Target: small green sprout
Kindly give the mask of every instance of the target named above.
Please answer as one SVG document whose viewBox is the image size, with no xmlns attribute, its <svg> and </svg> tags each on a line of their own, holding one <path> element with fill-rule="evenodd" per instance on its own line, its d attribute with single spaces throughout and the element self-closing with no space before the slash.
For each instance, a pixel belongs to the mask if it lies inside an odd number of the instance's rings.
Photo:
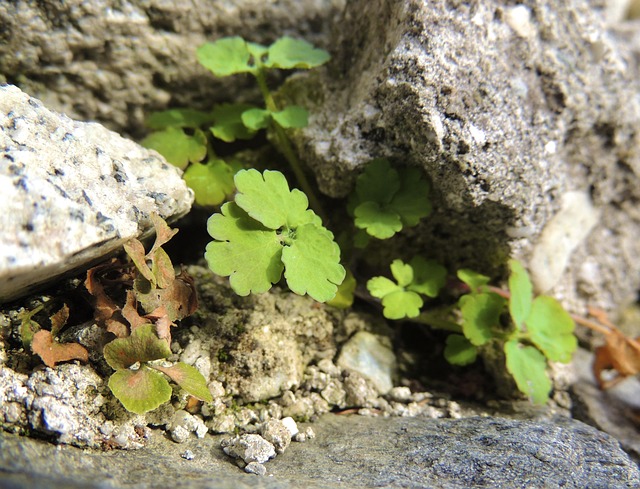
<svg viewBox="0 0 640 489">
<path fill-rule="evenodd" d="M 415 318 L 420 314 L 420 309 L 424 303 L 420 294 L 435 298 L 444 284 L 446 277 L 446 270 L 436 262 L 419 257 L 414 257 L 408 265 L 400 260 L 395 260 L 391 265 L 391 271 L 396 283 L 385 277 L 374 277 L 367 282 L 367 287 L 370 293 L 375 297 L 382 299 L 383 315 L 389 319 Z"/>
<path fill-rule="evenodd" d="M 253 293 L 267 292 L 281 278 L 283 270 L 287 284 L 292 291 L 301 295 L 307 294 L 323 303 L 333 298 L 346 273 L 340 262 L 340 249 L 333 239 L 333 234 L 322 226 L 321 220 L 308 206 L 308 200 L 304 193 L 296 189 L 290 190 L 284 175 L 280 172 L 267 170 L 262 173 L 252 169 L 239 171 L 235 176 L 235 184 L 238 190 L 234 201 L 223 205 L 220 213 L 213 214 L 208 221 L 208 232 L 215 240 L 207 245 L 205 256 L 212 271 L 218 275 L 230 277 L 230 284 L 236 293 L 243 296 Z"/>
<path fill-rule="evenodd" d="M 357 178 L 355 191 L 349 202 L 349 211 L 354 216 L 356 228 L 365 230 L 367 234 L 379 239 L 389 239 L 405 227 L 412 227 L 417 225 L 419 221 L 431 213 L 431 205 L 429 197 L 430 187 L 428 183 L 417 168 L 409 168 L 397 169 L 392 167 L 387 159 L 377 159 L 369 163 L 362 174 Z"/>
</svg>

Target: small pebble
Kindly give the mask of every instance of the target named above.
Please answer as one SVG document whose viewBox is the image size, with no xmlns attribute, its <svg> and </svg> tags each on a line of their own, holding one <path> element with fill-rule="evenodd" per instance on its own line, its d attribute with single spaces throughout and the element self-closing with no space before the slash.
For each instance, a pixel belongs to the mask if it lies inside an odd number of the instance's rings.
<svg viewBox="0 0 640 489">
<path fill-rule="evenodd" d="M 195 457 L 194 453 L 190 450 L 186 450 L 185 452 L 181 454 L 181 457 L 187 460 L 193 460 Z"/>
<path fill-rule="evenodd" d="M 245 472 L 250 473 L 261 476 L 264 476 L 266 473 L 266 469 L 264 465 L 260 463 L 256 462 L 249 462 L 244 468 Z"/>
</svg>

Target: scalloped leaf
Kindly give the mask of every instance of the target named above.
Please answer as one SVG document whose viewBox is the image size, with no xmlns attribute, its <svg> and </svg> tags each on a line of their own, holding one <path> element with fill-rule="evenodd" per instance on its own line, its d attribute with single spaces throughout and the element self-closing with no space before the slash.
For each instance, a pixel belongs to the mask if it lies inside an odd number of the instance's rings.
<svg viewBox="0 0 640 489">
<path fill-rule="evenodd" d="M 509 279 L 509 287 L 511 295 L 509 306 L 510 314 L 517 329 L 521 330 L 528 315 L 531 309 L 533 298 L 533 289 L 531 281 L 527 272 L 520 262 L 516 260 L 509 260 L 509 266 L 511 271 Z"/>
<path fill-rule="evenodd" d="M 481 293 L 479 294 L 471 294 L 462 296 L 458 302 L 461 310 L 462 318 L 462 326 L 464 335 L 474 346 L 480 346 L 486 343 L 493 338 L 493 331 L 495 327 L 499 325 L 499 319 L 506 303 L 505 299 L 494 293 Z"/>
<path fill-rule="evenodd" d="M 234 194 L 235 186 L 233 178 L 236 170 L 224 161 L 217 159 L 211 159 L 205 164 L 193 164 L 188 167 L 183 176 L 186 183 L 195 192 L 195 201 L 198 205 L 205 206 L 218 206 Z"/>
<path fill-rule="evenodd" d="M 460 269 L 457 273 L 457 277 L 463 282 L 469 286 L 472 292 L 480 292 L 482 287 L 486 285 L 491 281 L 489 277 L 469 269 Z"/>
<path fill-rule="evenodd" d="M 200 64 L 218 77 L 224 77 L 240 73 L 254 73 L 257 69 L 255 63 L 252 63 L 252 55 L 246 41 L 242 38 L 238 36 L 220 38 L 214 42 L 209 42 L 202 45 L 197 49 L 197 59 Z"/>
<path fill-rule="evenodd" d="M 152 133 L 144 139 L 141 143 L 144 147 L 158 151 L 166 160 L 175 166 L 184 169 L 191 162 L 195 163 L 200 161 L 206 156 L 207 150 L 207 142 L 204 133 L 197 129 L 192 136 L 187 134 L 180 128 L 174 127 L 169 127 L 164 130 Z"/>
<path fill-rule="evenodd" d="M 117 370 L 109 379 L 108 386 L 114 395 L 128 411 L 141 415 L 158 407 L 171 400 L 172 390 L 166 378 L 161 374 L 143 365 L 137 371 L 127 369 Z"/>
<path fill-rule="evenodd" d="M 319 66 L 325 63 L 331 58 L 327 51 L 317 48 L 307 41 L 294 39 L 285 35 L 268 47 L 268 57 L 264 64 L 267 67 L 285 69 L 292 69 L 297 68 L 308 69 Z"/>
<path fill-rule="evenodd" d="M 283 128 L 305 128 L 308 124 L 308 112 L 304 107 L 292 105 L 287 107 L 281 111 L 271 113 L 271 118 Z"/>
<path fill-rule="evenodd" d="M 268 127 L 272 116 L 271 112 L 265 109 L 257 108 L 251 108 L 242 113 L 241 118 L 242 122 L 246 127 L 254 132 Z"/>
<path fill-rule="evenodd" d="M 427 260 L 420 256 L 416 256 L 410 262 L 414 275 L 411 285 L 409 286 L 409 290 L 425 295 L 432 298 L 437 297 L 440 291 L 445 284 L 447 275 L 447 271 L 444 267 L 434 260 Z"/>
<path fill-rule="evenodd" d="M 210 128 L 211 133 L 217 138 L 227 142 L 232 142 L 238 139 L 244 140 L 251 139 L 257 132 L 249 129 L 243 122 L 242 117 L 243 113 L 256 107 L 249 104 L 234 103 L 232 104 L 222 104 L 215 107 L 212 112 L 214 123 Z"/>
<path fill-rule="evenodd" d="M 132 331 L 129 337 L 116 339 L 105 345 L 103 352 L 105 359 L 111 368 L 115 370 L 126 369 L 137 362 L 147 362 L 168 357 L 172 354 L 167 341 L 161 339 L 157 336 L 155 324 L 146 324 L 138 327 Z"/>
</svg>

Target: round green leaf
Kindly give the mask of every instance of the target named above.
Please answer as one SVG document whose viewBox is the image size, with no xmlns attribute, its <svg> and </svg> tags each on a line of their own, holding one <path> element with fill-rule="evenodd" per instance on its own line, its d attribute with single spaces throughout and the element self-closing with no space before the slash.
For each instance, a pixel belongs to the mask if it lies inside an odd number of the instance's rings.
<svg viewBox="0 0 640 489">
<path fill-rule="evenodd" d="M 210 127 L 211 133 L 217 138 L 227 142 L 232 142 L 238 139 L 246 140 L 251 138 L 255 135 L 255 131 L 248 128 L 242 121 L 242 114 L 248 110 L 256 107 L 248 104 L 222 104 L 215 107 L 212 113 L 214 125 Z"/>
<path fill-rule="evenodd" d="M 464 336 L 456 334 L 452 334 L 447 337 L 444 353 L 445 358 L 450 364 L 463 366 L 474 363 L 477 358 L 477 348 L 467 340 Z"/>
<path fill-rule="evenodd" d="M 396 280 L 399 286 L 403 288 L 409 285 L 413 280 L 414 276 L 412 267 L 409 265 L 404 263 L 402 260 L 397 259 L 392 262 L 390 267 L 392 274 Z"/>
<path fill-rule="evenodd" d="M 179 362 L 170 367 L 153 366 L 153 367 L 171 378 L 171 380 L 180 386 L 180 387 L 193 396 L 205 402 L 212 402 L 213 398 L 207 386 L 207 381 L 198 369 L 182 362 Z"/>
<path fill-rule="evenodd" d="M 401 289 L 384 296 L 382 300 L 383 310 L 383 314 L 386 318 L 395 320 L 405 318 L 405 317 L 412 318 L 417 317 L 420 313 L 420 309 L 423 305 L 423 300 L 419 295 L 414 292 Z"/>
<path fill-rule="evenodd" d="M 264 64 L 269 67 L 285 69 L 302 68 L 309 69 L 326 63 L 330 58 L 329 53 L 321 49 L 316 48 L 311 44 L 303 40 L 298 40 L 285 36 L 272 44 L 268 49 L 268 57 Z"/>
<path fill-rule="evenodd" d="M 368 280 L 366 285 L 369 292 L 373 297 L 376 297 L 381 299 L 385 297 L 385 296 L 394 292 L 403 290 L 402 288 L 388 278 L 380 276 L 381 277 L 374 277 Z"/>
<path fill-rule="evenodd" d="M 378 203 L 372 201 L 368 201 L 357 206 L 354 212 L 355 219 L 354 222 L 357 227 L 365 230 L 370 235 L 379 239 L 389 239 L 402 229 L 402 222 L 399 215 L 392 210 L 382 208 Z"/>
<path fill-rule="evenodd" d="M 549 360 L 567 363 L 571 361 L 572 355 L 577 347 L 577 339 L 573 333 L 575 326 L 574 322 L 570 315 L 557 300 L 548 296 L 539 296 L 533 302 L 530 313 L 525 321 L 530 339 L 545 355 Z"/>
<path fill-rule="evenodd" d="M 547 400 L 552 387 L 551 382 L 546 373 L 546 361 L 544 355 L 534 347 L 521 345 L 517 340 L 511 340 L 505 343 L 504 348 L 506 356 L 506 365 L 509 372 L 513 376 L 520 391 L 529 397 L 532 402 L 536 404 L 544 404 Z"/>
<path fill-rule="evenodd" d="M 238 36 L 222 38 L 214 42 L 205 43 L 197 49 L 197 58 L 200 64 L 217 76 L 222 77 L 245 72 L 254 72 L 256 68 L 250 65 L 251 54 L 245 40 Z"/>
<path fill-rule="evenodd" d="M 197 163 L 189 166 L 185 172 L 183 178 L 189 187 L 194 190 L 196 204 L 203 206 L 218 206 L 235 192 L 235 187 L 233 179 L 234 171 L 231 166 L 222 160 L 213 159 L 204 164 Z"/>
<path fill-rule="evenodd" d="M 271 116 L 278 124 L 284 128 L 302 128 L 308 126 L 308 112 L 305 108 L 298 106 L 290 106 L 279 112 L 272 113 Z"/>
<path fill-rule="evenodd" d="M 159 130 L 169 127 L 175 127 L 182 128 L 184 127 L 196 129 L 205 124 L 213 122 L 214 118 L 212 113 L 189 109 L 171 109 L 154 113 L 147 119 L 146 124 L 150 129 Z"/>
<path fill-rule="evenodd" d="M 441 288 L 445 285 L 447 270 L 440 264 L 433 260 L 427 260 L 420 256 L 412 258 L 410 264 L 413 269 L 414 275 L 413 281 L 409 288 L 412 291 L 426 295 L 430 297 L 437 297 Z"/>
<path fill-rule="evenodd" d="M 116 371 L 109 379 L 108 386 L 114 395 L 128 411 L 141 415 L 158 407 L 171 399 L 172 390 L 166 378 L 161 374 L 152 370 L 145 366 L 141 366 L 140 370 L 134 371 L 126 369 Z"/>
<path fill-rule="evenodd" d="M 191 162 L 200 162 L 207 154 L 206 139 L 202 131 L 196 130 L 192 136 L 185 133 L 181 128 L 173 127 L 169 127 L 162 131 L 155 132 L 146 137 L 141 143 L 144 147 L 156 150 L 170 163 L 182 169 L 183 169 Z"/>
<path fill-rule="evenodd" d="M 499 319 L 504 307 L 505 301 L 503 298 L 493 293 L 482 293 L 480 294 L 471 294 L 462 296 L 459 301 L 462 317 L 462 326 L 465 337 L 475 346 L 481 346 L 493 338 L 493 329 L 499 325 Z"/>
<path fill-rule="evenodd" d="M 268 126 L 271 118 L 271 114 L 268 110 L 257 108 L 251 108 L 244 112 L 243 112 L 241 116 L 242 122 L 249 130 L 255 131 L 269 127 Z"/>
<path fill-rule="evenodd" d="M 511 295 L 509 303 L 509 308 L 511 316 L 517 329 L 521 330 L 531 308 L 533 293 L 532 285 L 527 272 L 520 262 L 516 260 L 509 260 L 509 264 L 511 271 L 509 279 L 509 287 Z"/>
</svg>

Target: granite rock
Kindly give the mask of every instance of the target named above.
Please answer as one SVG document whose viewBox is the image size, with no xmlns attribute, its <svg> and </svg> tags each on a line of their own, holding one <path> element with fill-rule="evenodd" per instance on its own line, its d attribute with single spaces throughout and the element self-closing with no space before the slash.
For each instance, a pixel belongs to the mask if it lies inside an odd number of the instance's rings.
<svg viewBox="0 0 640 489">
<path fill-rule="evenodd" d="M 168 221 L 187 214 L 193 201 L 193 194 L 181 178 L 181 172 L 153 151 L 147 150 L 96 123 L 77 122 L 44 107 L 41 103 L 13 86 L 0 86 L 0 181 L 4 190 L 0 203 L 0 303 L 30 293 L 36 287 L 102 259 L 121 248 L 125 241 L 150 233 L 153 228 L 149 215 L 155 213 Z"/>
<path fill-rule="evenodd" d="M 98 121 L 119 132 L 140 136 L 145 118 L 150 111 L 164 109 L 168 105 L 207 109 L 215 102 L 228 101 L 252 86 L 252 80 L 235 77 L 216 79 L 196 62 L 196 46 L 224 36 L 241 35 L 254 42 L 269 44 L 282 35 L 299 37 L 326 47 L 331 20 L 342 10 L 346 0 L 290 0 L 280 1 L 246 0 L 222 1 L 198 0 L 186 2 L 135 0 L 77 0 L 37 3 L 19 0 L 0 3 L 0 79 L 20 86 L 29 93 L 43 100 L 47 106 L 78 119 Z"/>
<path fill-rule="evenodd" d="M 418 253 L 439 259 L 452 269 L 470 267 L 494 276 L 503 271 L 508 256 L 516 256 L 527 263 L 534 254 L 537 291 L 548 290 L 577 310 L 587 303 L 609 309 L 634 298 L 640 284 L 640 235 L 640 91 L 634 54 L 629 45 L 609 33 L 603 11 L 585 0 L 528 0 L 513 4 L 494 0 L 437 2 L 378 0 L 349 2 L 332 39 L 334 57 L 327 68 L 289 79 L 282 93 L 292 101 L 311 108 L 310 126 L 297 133 L 296 144 L 315 172 L 322 191 L 337 198 L 350 192 L 356 175 L 371 158 L 388 157 L 396 164 L 421 167 L 433 183 L 434 212 L 417 228 L 401 234 L 392 251 L 380 250 L 384 262 L 399 250 L 409 258 Z"/>
</svg>

